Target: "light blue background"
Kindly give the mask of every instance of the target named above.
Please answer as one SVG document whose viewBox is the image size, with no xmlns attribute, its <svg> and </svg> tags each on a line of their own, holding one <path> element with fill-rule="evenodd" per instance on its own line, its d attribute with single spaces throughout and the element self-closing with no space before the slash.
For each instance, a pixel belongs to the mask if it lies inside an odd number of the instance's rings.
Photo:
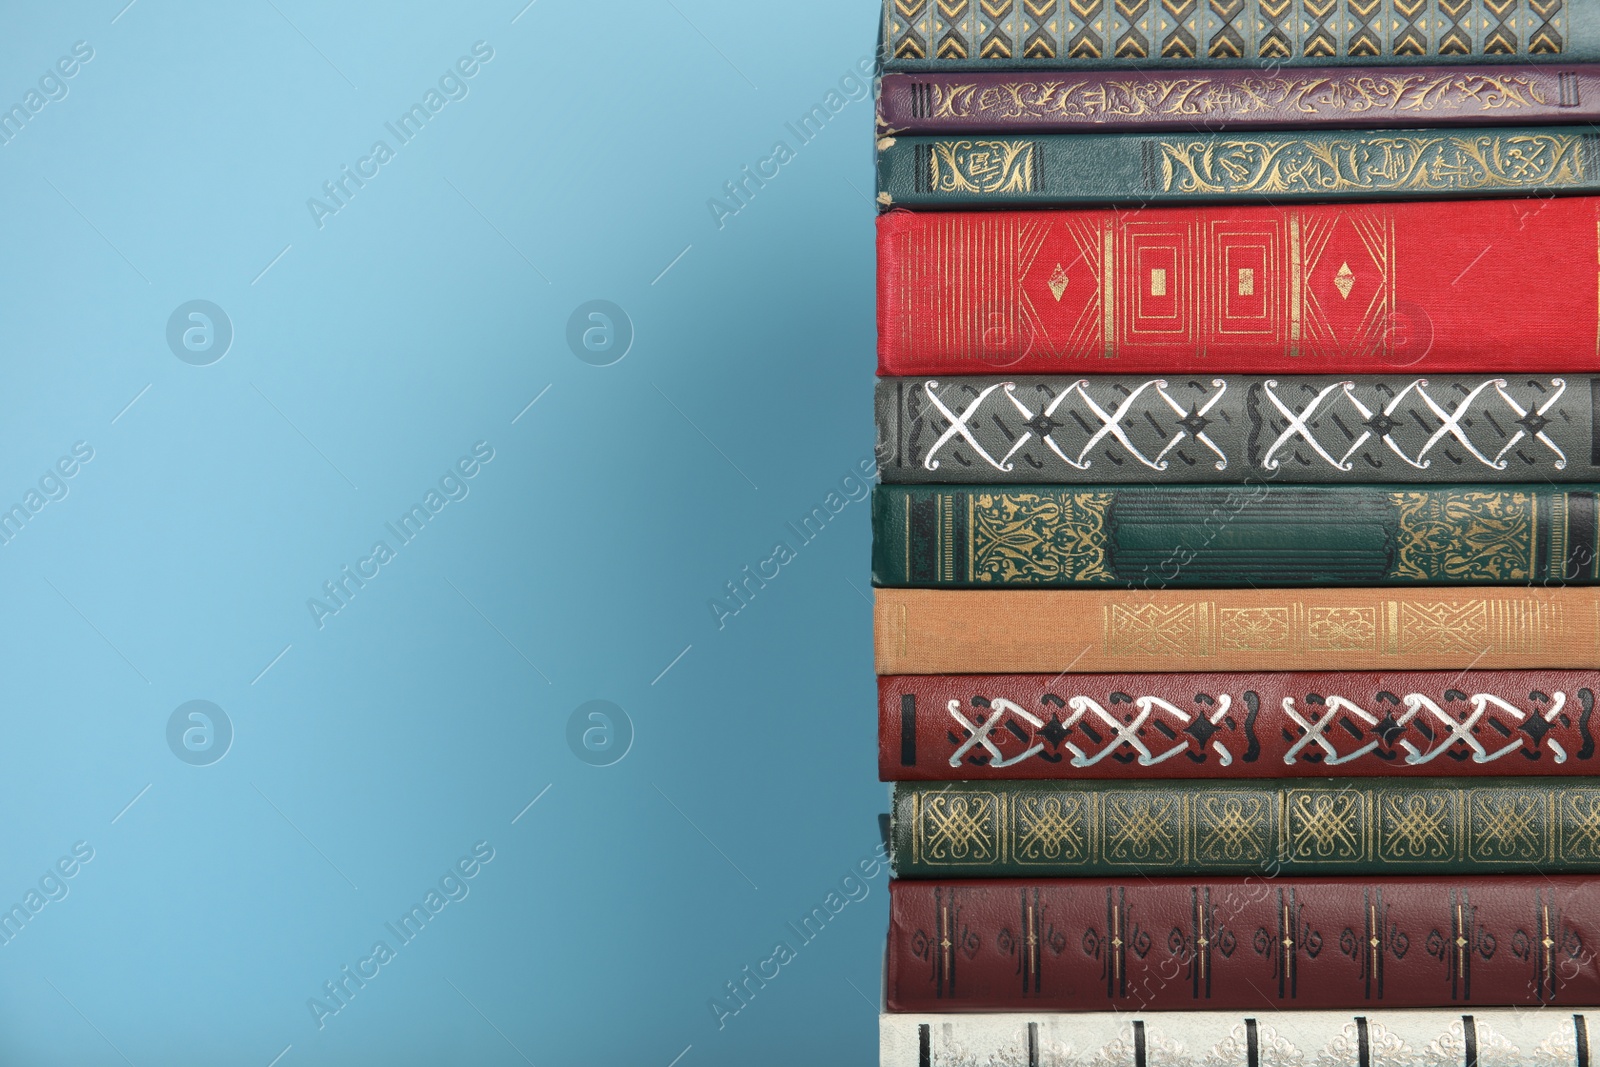
<svg viewBox="0 0 1600 1067">
<path fill-rule="evenodd" d="M 23 1064 L 638 1064 L 871 1064 L 887 897 L 881 873 L 807 945 L 788 930 L 873 852 L 885 788 L 875 780 L 866 503 L 852 502 L 721 630 L 708 606 L 871 454 L 872 294 L 871 103 L 849 101 L 808 145 L 787 130 L 871 53 L 877 10 L 865 0 L 780 6 L 725 0 L 387 2 L 97 0 L 6 6 L 0 40 L 0 107 L 15 105 L 81 40 L 94 55 L 0 152 L 5 212 L 1 285 L 0 508 L 10 508 L 80 440 L 95 454 L 0 552 L 5 617 L 0 908 L 16 903 L 80 840 L 95 854 L 0 952 L 0 1062 Z M 469 887 L 320 1029 L 306 1003 L 377 940 L 480 840 L 495 850 Z M 495 459 L 320 630 L 306 603 L 370 546 L 480 440 Z M 604 369 L 578 360 L 564 340 L 569 314 L 592 298 L 620 304 L 637 333 L 627 358 Z M 620 704 L 637 730 L 629 755 L 610 767 L 586 766 L 567 746 L 568 715 L 593 698 Z M 171 712 L 193 698 L 216 702 L 237 731 L 226 758 L 205 768 L 179 762 L 164 737 Z M 222 306 L 236 331 L 230 352 L 210 367 L 180 362 L 164 340 L 168 315 L 194 298 Z M 480 40 L 494 56 L 408 145 L 384 130 Z M 319 229 L 306 203 L 381 138 L 396 156 Z M 707 202 L 782 140 L 795 156 L 720 229 Z M 721 1028 L 708 1002 L 782 940 L 798 953 Z"/>
</svg>

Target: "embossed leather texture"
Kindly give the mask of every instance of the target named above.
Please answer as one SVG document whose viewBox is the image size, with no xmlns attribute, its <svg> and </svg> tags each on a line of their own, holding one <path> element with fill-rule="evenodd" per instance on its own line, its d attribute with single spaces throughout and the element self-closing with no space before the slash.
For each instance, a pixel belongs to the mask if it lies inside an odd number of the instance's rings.
<svg viewBox="0 0 1600 1067">
<path fill-rule="evenodd" d="M 1465 1067 L 1490 1063 L 1502 1067 L 1590 1067 L 1592 1030 L 1600 1024 L 1600 1013 L 1493 1009 L 1374 1010 L 1365 1005 L 1350 1012 L 1310 1011 L 1140 1013 L 1114 1012 L 1096 1013 L 884 1014 L 880 1016 L 880 1067 L 1111 1067 L 1117 1065 L 1176 1067 L 1277 1067 L 1290 1064 L 1323 1067 Z"/>
<path fill-rule="evenodd" d="M 909 379 L 879 379 L 876 390 L 879 470 L 885 483 L 1281 483 L 1591 481 L 1600 476 L 1600 379 L 1486 373 L 1479 376 L 1250 377 L 1136 376 Z"/>
<path fill-rule="evenodd" d="M 890 863 L 901 878 L 1093 876 L 1251 873 L 1269 876 L 1362 874 L 1499 874 L 1548 870 L 1575 873 L 1600 871 L 1600 785 L 1591 778 L 1489 778 L 1468 782 L 1447 778 L 1350 781 L 1340 778 L 1265 781 L 1155 782 L 992 781 L 894 785 Z"/>
<path fill-rule="evenodd" d="M 880 375 L 1160 374 L 1412 374 L 1600 370 L 1596 267 L 1600 197 L 1559 197 L 1550 199 L 1345 204 L 980 212 L 892 212 L 878 218 L 878 311 Z"/>
<path fill-rule="evenodd" d="M 1527 66 L 1395 67 L 1172 72 L 1133 70 L 1042 75 L 1015 72 L 888 74 L 881 78 L 878 101 L 879 134 L 1148 132 L 1333 127 L 1345 129 L 1588 123 L 1600 117 L 1600 69 L 1590 65 Z"/>
<path fill-rule="evenodd" d="M 1146 1010 L 1237 1010 L 1592 1005 L 1600 1000 L 1600 881 L 1576 876 L 1418 876 L 1399 879 L 1282 877 L 1150 878 L 1131 875 L 1123 879 L 897 880 L 891 883 L 886 996 L 889 1011 Z"/>
<path fill-rule="evenodd" d="M 1600 669 L 1600 609 L 1592 589 L 1476 587 L 1438 590 L 1368 589 L 1171 591 L 878 589 L 874 591 L 874 650 L 878 674 L 929 674 L 1193 671 Z"/>
<path fill-rule="evenodd" d="M 878 678 L 879 771 L 885 781 L 1181 779 L 1252 779 L 1326 776 L 1366 777 L 1591 775 L 1600 772 L 1600 722 L 1594 715 L 1600 671 L 1472 671 L 1448 671 L 890 676 Z"/>
<path fill-rule="evenodd" d="M 894 70 L 996 68 L 1093 69 L 1260 67 L 1413 63 L 1552 62 L 1600 57 L 1600 10 L 1588 0 L 1306 0 L 1067 0 L 1061 3 L 1002 0 L 884 0 L 880 53 L 885 68 Z"/>
<path fill-rule="evenodd" d="M 1040 207 L 1111 203 L 1216 202 L 1235 200 L 1375 200 L 1429 197 L 1529 196 L 1600 191 L 1600 135 L 1573 127 L 1519 127 L 1510 129 L 1473 128 L 1445 131 L 1263 131 L 1246 134 L 1195 132 L 1164 134 L 1047 134 L 1020 136 L 887 137 L 879 140 L 878 189 L 882 207 Z"/>
<path fill-rule="evenodd" d="M 1596 505 L 1600 485 L 1430 486 L 1286 486 L 1258 484 L 1233 488 L 1190 486 L 877 486 L 873 492 L 874 583 L 881 586 L 1215 588 L 1240 586 L 1590 584 L 1600 581 L 1600 512 Z"/>
</svg>

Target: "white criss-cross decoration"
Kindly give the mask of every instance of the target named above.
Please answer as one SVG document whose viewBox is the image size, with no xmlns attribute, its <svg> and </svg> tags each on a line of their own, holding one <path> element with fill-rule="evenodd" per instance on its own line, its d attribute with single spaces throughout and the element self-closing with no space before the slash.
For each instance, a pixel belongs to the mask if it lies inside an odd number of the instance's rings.
<svg viewBox="0 0 1600 1067">
<path fill-rule="evenodd" d="M 1227 391 L 1224 379 L 1212 379 L 1216 391 L 1186 410 L 1167 391 L 1167 382 L 1158 378 L 1141 383 L 1109 411 L 1088 394 L 1089 381 L 1080 379 L 1054 396 L 1042 411 L 1036 412 L 1017 397 L 1014 382 L 989 384 L 958 414 L 937 395 L 938 380 L 924 381 L 924 391 L 930 403 L 949 424 L 928 449 L 922 466 L 929 471 L 939 470 L 938 452 L 958 437 L 994 469 L 1007 472 L 1015 469 L 1011 459 L 1034 438 L 1037 425 L 1020 433 L 1003 456 L 996 457 L 981 446 L 972 429 L 973 420 L 997 388 L 1028 426 L 1040 419 L 1047 420 L 1046 432 L 1038 433 L 1041 442 L 1064 463 L 1079 471 L 1092 467 L 1091 452 L 1110 436 L 1136 461 L 1151 470 L 1164 471 L 1169 467 L 1167 456 L 1189 436 L 1215 455 L 1214 468 L 1220 472 L 1228 467 L 1227 456 L 1206 433 L 1207 415 Z M 1134 443 L 1123 423 L 1145 392 L 1152 391 L 1178 418 L 1179 429 L 1156 455 L 1150 457 Z M 1083 404 L 1084 414 L 1099 423 L 1075 457 L 1067 454 L 1047 430 L 1058 424 L 1055 417 L 1065 402 L 1074 397 Z"/>
<path fill-rule="evenodd" d="M 1340 472 L 1354 469 L 1351 460 L 1375 435 L 1394 455 L 1417 471 L 1431 467 L 1430 452 L 1448 437 L 1484 466 L 1497 471 L 1508 468 L 1507 454 L 1526 439 L 1538 441 L 1555 456 L 1554 469 L 1561 470 L 1567 466 L 1567 456 L 1544 431 L 1549 422 L 1548 414 L 1566 391 L 1564 379 L 1551 379 L 1552 393 L 1540 403 L 1525 407 L 1507 392 L 1505 379 L 1486 379 L 1470 390 L 1450 409 L 1428 392 L 1428 379 L 1418 378 L 1408 384 L 1378 409 L 1370 407 L 1355 394 L 1353 381 L 1336 382 L 1323 388 L 1298 413 L 1274 391 L 1280 385 L 1275 379 L 1264 382 L 1262 392 L 1289 424 L 1265 452 L 1262 464 L 1267 471 L 1280 469 L 1279 451 L 1302 442 Z M 1491 390 L 1512 414 L 1517 428 L 1496 455 L 1487 455 L 1471 438 L 1463 424 L 1481 398 Z M 1334 456 L 1317 438 L 1309 423 L 1329 410 L 1339 401 L 1347 402 L 1359 418 L 1362 431 L 1340 456 Z M 1392 436 L 1396 413 L 1413 395 L 1440 423 L 1414 456 L 1407 455 Z"/>
<path fill-rule="evenodd" d="M 1188 751 L 1188 741 L 1182 741 L 1158 755 L 1151 752 L 1137 734 L 1157 708 L 1187 726 L 1194 720 L 1191 715 L 1161 698 L 1148 696 L 1137 698 L 1133 703 L 1138 712 L 1127 724 L 1091 698 L 1079 695 L 1071 698 L 1067 704 L 1073 713 L 1063 725 L 1069 729 L 1091 713 L 1116 735 L 1092 757 L 1069 741 L 1063 746 L 1073 753 L 1072 766 L 1080 768 L 1092 767 L 1125 745 L 1137 753 L 1137 764 L 1142 767 L 1153 766 Z M 1221 722 L 1231 706 L 1231 695 L 1221 694 L 1215 711 L 1207 717 L 1213 725 Z M 1223 767 L 1230 765 L 1233 757 L 1222 743 L 1213 741 Z"/>
</svg>

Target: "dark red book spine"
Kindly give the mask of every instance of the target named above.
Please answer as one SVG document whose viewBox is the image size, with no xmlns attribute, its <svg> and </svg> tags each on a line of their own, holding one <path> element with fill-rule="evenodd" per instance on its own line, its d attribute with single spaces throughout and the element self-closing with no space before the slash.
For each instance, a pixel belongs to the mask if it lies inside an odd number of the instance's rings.
<svg viewBox="0 0 1600 1067">
<path fill-rule="evenodd" d="M 1271 778 L 1346 776 L 1485 776 L 1584 775 L 1600 773 L 1599 724 L 1593 715 L 1600 671 L 1582 670 L 1483 671 L 879 676 L 879 774 L 882 780 Z"/>
<path fill-rule="evenodd" d="M 1597 369 L 1599 197 L 1521 200 L 984 212 L 891 212 L 878 219 L 879 371 L 881 375 L 1148 373 L 1375 373 L 1472 372 L 1489 365 L 1508 371 L 1565 372 Z"/>
<path fill-rule="evenodd" d="M 887 1007 L 894 1012 L 1327 1009 L 1585 1005 L 1600 1003 L 1600 882 L 1586 878 L 1485 876 L 1388 880 L 1303 878 L 1192 880 L 1161 878 L 892 882 L 887 965 Z"/>
</svg>

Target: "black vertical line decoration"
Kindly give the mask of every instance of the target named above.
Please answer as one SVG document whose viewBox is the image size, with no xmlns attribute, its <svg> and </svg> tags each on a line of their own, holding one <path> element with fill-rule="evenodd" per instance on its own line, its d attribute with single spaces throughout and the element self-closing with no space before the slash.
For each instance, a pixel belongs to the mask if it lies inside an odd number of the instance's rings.
<svg viewBox="0 0 1600 1067">
<path fill-rule="evenodd" d="M 1245 1021 L 1247 1041 L 1247 1067 L 1259 1067 L 1259 1052 L 1257 1022 L 1255 1018 L 1247 1018 Z"/>
<path fill-rule="evenodd" d="M 1589 1046 L 1586 1021 L 1586 1017 L 1581 1014 L 1573 1014 L 1573 1020 L 1576 1056 L 1576 1067 L 1589 1067 Z"/>
<path fill-rule="evenodd" d="M 1358 1067 L 1370 1067 L 1370 1049 L 1368 1025 L 1367 1019 L 1363 1016 L 1357 1016 L 1355 1020 L 1357 1031 L 1358 1059 Z"/>
<path fill-rule="evenodd" d="M 1028 1025 L 1028 1067 L 1039 1067 L 1039 1055 L 1038 1024 L 1031 1021 Z"/>
<path fill-rule="evenodd" d="M 1031 960 L 1033 979 L 1033 991 L 1036 997 L 1040 994 L 1042 977 L 1041 958 L 1040 914 L 1039 889 L 1035 888 L 1029 915 L 1030 921 L 1029 939 L 1027 945 Z"/>
<path fill-rule="evenodd" d="M 1198 887 L 1191 887 L 1191 931 L 1192 959 L 1191 965 L 1192 997 L 1197 1000 L 1200 994 L 1201 976 L 1201 920 Z"/>
<path fill-rule="evenodd" d="M 1600 466 L 1600 378 L 1592 378 L 1590 382 L 1591 392 L 1591 466 Z"/>
<path fill-rule="evenodd" d="M 901 730 L 900 765 L 906 767 L 915 767 L 917 760 L 916 729 L 916 696 L 912 693 L 901 694 Z"/>
<path fill-rule="evenodd" d="M 1474 1017 L 1470 1015 L 1464 1015 L 1462 1019 L 1464 1034 L 1464 1067 L 1479 1067 L 1477 1034 Z"/>
<path fill-rule="evenodd" d="M 918 1059 L 919 1067 L 931 1067 L 931 1028 L 929 1024 L 925 1023 L 918 1026 L 919 1055 Z"/>
<path fill-rule="evenodd" d="M 1146 1056 L 1145 1025 L 1143 1021 L 1135 1021 L 1133 1025 L 1134 1031 L 1134 1067 L 1147 1067 Z"/>
</svg>

